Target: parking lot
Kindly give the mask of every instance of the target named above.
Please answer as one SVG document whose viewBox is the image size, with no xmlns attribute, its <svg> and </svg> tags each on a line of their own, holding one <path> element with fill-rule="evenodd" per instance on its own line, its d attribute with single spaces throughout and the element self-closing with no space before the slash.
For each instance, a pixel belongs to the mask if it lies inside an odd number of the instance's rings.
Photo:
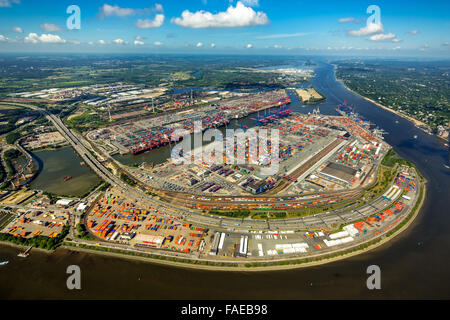
<svg viewBox="0 0 450 320">
<path fill-rule="evenodd" d="M 62 229 L 67 222 L 69 216 L 68 212 L 59 212 L 49 211 L 43 212 L 39 210 L 17 210 L 20 216 L 15 218 L 7 225 L 3 228 L 2 232 L 26 238 L 30 238 L 34 236 L 41 236 L 56 237 L 61 233 Z"/>
</svg>

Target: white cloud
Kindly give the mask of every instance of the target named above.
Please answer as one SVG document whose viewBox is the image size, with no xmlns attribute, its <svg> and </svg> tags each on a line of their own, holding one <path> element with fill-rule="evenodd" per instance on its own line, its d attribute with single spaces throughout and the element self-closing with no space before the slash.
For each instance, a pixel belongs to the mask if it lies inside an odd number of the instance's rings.
<svg viewBox="0 0 450 320">
<path fill-rule="evenodd" d="M 20 4 L 20 0 L 0 0 L 0 7 L 11 7 L 13 2 L 15 4 Z"/>
<path fill-rule="evenodd" d="M 353 17 L 345 17 L 347 18 L 342 18 L 337 21 L 340 23 L 353 22 L 357 23 L 361 22 L 360 20 L 356 19 Z"/>
<path fill-rule="evenodd" d="M 153 20 L 151 19 L 138 19 L 138 20 L 135 24 L 136 27 L 142 29 L 154 28 L 161 27 L 164 22 L 165 18 L 166 17 L 162 14 L 157 14 Z"/>
<path fill-rule="evenodd" d="M 81 42 L 76 40 L 68 40 L 68 42 L 72 44 L 77 45 L 81 44 Z"/>
<path fill-rule="evenodd" d="M 216 46 L 216 44 L 215 43 L 211 43 L 210 47 L 211 45 L 211 48 L 215 48 Z"/>
<path fill-rule="evenodd" d="M 24 42 L 27 43 L 37 43 L 39 42 L 39 38 L 37 34 L 35 33 L 29 33 L 29 35 L 24 38 Z"/>
<path fill-rule="evenodd" d="M 16 26 L 12 28 L 12 30 L 19 33 L 23 33 L 24 32 L 22 28 L 17 26 Z"/>
<path fill-rule="evenodd" d="M 136 36 L 135 39 L 136 40 L 140 41 L 145 39 L 145 37 L 140 36 Z"/>
<path fill-rule="evenodd" d="M 384 41 L 389 40 L 393 41 L 394 38 L 395 40 L 396 35 L 392 33 L 384 34 L 380 33 L 378 34 L 372 35 L 369 39 L 369 40 L 374 41 Z"/>
<path fill-rule="evenodd" d="M 163 12 L 164 10 L 161 4 L 156 3 L 152 8 L 137 9 L 129 8 L 122 8 L 117 5 L 113 5 L 105 4 L 100 8 L 99 13 L 100 18 L 113 17 L 111 16 L 124 17 L 131 16 L 139 14 L 142 15 L 148 15 L 152 12 Z"/>
<path fill-rule="evenodd" d="M 248 44 L 247 43 L 246 48 L 251 49 L 249 48 L 253 48 L 253 45 L 252 44 Z"/>
<path fill-rule="evenodd" d="M 259 6 L 259 0 L 241 0 L 241 1 L 244 5 L 252 7 Z"/>
<path fill-rule="evenodd" d="M 60 36 L 51 34 L 42 34 L 39 38 L 42 43 L 66 43 L 66 40 L 62 39 Z"/>
<path fill-rule="evenodd" d="M 134 45 L 144 45 L 145 43 L 143 41 L 135 40 L 134 43 Z"/>
<path fill-rule="evenodd" d="M 202 42 L 198 42 L 196 45 L 196 47 L 203 47 L 203 43 Z"/>
<path fill-rule="evenodd" d="M 4 42 L 8 40 L 7 38 L 0 34 L 0 42 Z"/>
<path fill-rule="evenodd" d="M 153 43 L 155 46 L 161 46 L 164 44 L 162 42 L 156 41 Z"/>
<path fill-rule="evenodd" d="M 393 41 L 391 42 L 398 43 L 402 41 L 403 40 L 396 38 L 395 38 L 391 40 Z"/>
<path fill-rule="evenodd" d="M 58 25 L 49 23 L 45 23 L 40 25 L 41 29 L 47 32 L 60 32 L 62 31 L 60 27 Z"/>
<path fill-rule="evenodd" d="M 450 46 L 450 42 L 445 42 L 441 45 L 444 46 Z"/>
<path fill-rule="evenodd" d="M 412 30 L 408 32 L 410 34 L 415 35 L 419 33 L 420 31 L 416 29 L 417 30 Z"/>
<path fill-rule="evenodd" d="M 272 46 L 267 45 L 267 46 L 264 47 L 267 49 L 273 48 L 274 49 L 281 49 L 284 47 L 281 45 L 276 44 Z"/>
<path fill-rule="evenodd" d="M 113 41 L 114 44 L 122 45 L 127 44 L 125 43 L 127 42 L 122 39 L 119 38 L 114 40 Z"/>
<path fill-rule="evenodd" d="M 32 44 L 41 43 L 55 43 L 60 44 L 68 42 L 66 40 L 61 38 L 60 36 L 52 34 L 43 34 L 39 36 L 35 33 L 29 33 L 24 39 L 25 44 L 26 43 L 34 43 Z"/>
<path fill-rule="evenodd" d="M 429 45 L 428 44 L 424 44 L 423 46 L 418 49 L 421 51 L 426 51 L 429 47 Z"/>
<path fill-rule="evenodd" d="M 98 43 L 102 45 L 108 44 L 107 43 L 107 42 L 103 40 L 98 40 Z"/>
<path fill-rule="evenodd" d="M 269 23 L 269 19 L 265 13 L 260 11 L 256 12 L 250 7 L 245 6 L 241 1 L 238 1 L 235 8 L 231 4 L 225 12 L 221 12 L 214 14 L 203 10 L 193 13 L 188 10 L 183 10 L 181 17 L 171 19 L 171 22 L 183 27 L 194 28 L 230 27 L 240 27 L 261 25 L 265 25 Z"/>
<path fill-rule="evenodd" d="M 296 37 L 308 35 L 310 33 L 294 33 L 290 34 L 279 34 L 267 35 L 255 37 L 258 39 L 270 39 L 283 38 Z"/>
<path fill-rule="evenodd" d="M 104 18 L 105 17 L 109 17 L 113 16 L 124 17 L 133 15 L 136 13 L 134 9 L 128 8 L 120 8 L 120 7 L 116 5 L 112 6 L 108 4 L 104 4 L 100 9 L 100 17 Z"/>
<path fill-rule="evenodd" d="M 379 33 L 383 33 L 384 31 L 383 24 L 382 26 L 381 22 L 378 24 L 374 23 L 370 23 L 365 26 L 366 27 L 361 28 L 358 30 L 350 30 L 348 31 L 348 35 L 358 37 L 376 34 Z"/>
</svg>

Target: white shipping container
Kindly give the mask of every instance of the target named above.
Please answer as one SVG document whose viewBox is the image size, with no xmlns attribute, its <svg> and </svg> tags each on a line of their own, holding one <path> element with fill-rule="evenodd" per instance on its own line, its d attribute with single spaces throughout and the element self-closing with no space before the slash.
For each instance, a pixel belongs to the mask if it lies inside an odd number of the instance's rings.
<svg viewBox="0 0 450 320">
<path fill-rule="evenodd" d="M 353 237 L 354 236 L 358 234 L 359 233 L 358 229 L 357 229 L 351 224 L 352 225 L 348 225 L 342 228 L 349 233 L 349 235 Z"/>
<path fill-rule="evenodd" d="M 307 248 L 310 246 L 306 243 L 295 243 L 291 245 L 295 248 Z"/>
<path fill-rule="evenodd" d="M 225 237 L 225 233 L 222 232 L 220 238 L 218 249 L 222 249 L 223 247 Z"/>
</svg>

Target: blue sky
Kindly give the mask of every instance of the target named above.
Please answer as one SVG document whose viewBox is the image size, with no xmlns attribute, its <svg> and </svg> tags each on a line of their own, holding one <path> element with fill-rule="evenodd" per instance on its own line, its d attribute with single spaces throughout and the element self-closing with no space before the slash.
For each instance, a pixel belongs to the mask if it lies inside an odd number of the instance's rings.
<svg viewBox="0 0 450 320">
<path fill-rule="evenodd" d="M 0 52 L 117 52 L 156 53 L 160 52 L 189 53 L 286 54 L 311 54 L 385 56 L 429 56 L 450 57 L 450 20 L 448 16 L 450 9 L 450 1 L 360 1 L 334 1 L 230 0 L 192 0 L 186 1 L 164 0 L 153 1 L 93 0 L 55 0 L 51 1 L 25 0 L 0 0 Z M 67 6 L 76 4 L 81 10 L 81 30 L 70 30 L 66 28 Z M 377 5 L 380 10 L 380 21 L 368 25 L 367 20 L 372 13 L 365 13 L 369 5 Z"/>
</svg>

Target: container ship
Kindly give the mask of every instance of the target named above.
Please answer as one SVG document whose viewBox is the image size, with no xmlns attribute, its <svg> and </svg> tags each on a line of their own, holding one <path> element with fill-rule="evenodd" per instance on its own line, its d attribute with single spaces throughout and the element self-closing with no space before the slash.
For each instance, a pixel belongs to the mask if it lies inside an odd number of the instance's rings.
<svg viewBox="0 0 450 320">
<path fill-rule="evenodd" d="M 350 105 L 347 104 L 347 100 L 346 102 L 345 100 L 343 104 L 338 104 L 336 110 L 340 115 L 345 116 L 350 116 L 353 112 L 354 114 L 354 106 Z"/>
<path fill-rule="evenodd" d="M 269 112 L 263 115 L 259 115 L 255 118 L 251 118 L 251 119 L 256 121 L 256 125 L 261 126 L 265 125 L 274 121 L 280 118 L 283 118 L 288 116 L 292 114 L 293 111 L 290 109 L 285 105 L 280 108 L 274 111 L 269 110 Z"/>
<path fill-rule="evenodd" d="M 372 124 L 368 121 L 364 120 L 364 118 L 354 111 L 354 106 L 352 105 L 348 105 L 346 101 L 345 100 L 343 104 L 338 104 L 336 111 L 342 116 L 346 116 L 353 119 L 353 120 L 366 129 L 370 129 Z"/>
<path fill-rule="evenodd" d="M 143 152 L 158 148 L 168 144 L 172 141 L 171 135 L 173 132 L 173 128 L 159 128 L 151 131 L 143 132 L 139 137 L 134 139 L 130 141 L 129 146 L 129 152 L 135 155 Z"/>
<path fill-rule="evenodd" d="M 281 106 L 284 107 L 289 104 L 291 103 L 290 97 L 288 95 L 287 97 L 283 97 L 277 100 L 276 102 L 272 101 L 268 101 L 256 103 L 252 106 L 250 108 L 250 113 L 252 113 L 260 111 L 268 108 Z"/>
<path fill-rule="evenodd" d="M 160 128 L 149 131 L 144 131 L 139 137 L 132 140 L 128 143 L 129 152 L 135 155 L 148 151 L 159 148 L 168 144 L 172 142 L 176 142 L 182 139 L 182 136 L 175 140 L 171 136 L 174 130 L 171 128 Z M 202 129 L 206 130 L 210 128 L 214 128 L 219 127 L 229 122 L 223 113 L 219 113 L 201 118 L 202 124 Z M 193 132 L 194 128 L 194 120 L 189 119 L 182 122 L 184 129 L 188 130 L 189 132 Z"/>
<path fill-rule="evenodd" d="M 228 123 L 229 119 L 226 117 L 224 113 L 220 112 L 210 116 L 206 116 L 202 118 L 201 117 L 202 125 L 202 130 L 204 131 L 211 128 L 216 128 L 224 125 Z M 193 132 L 194 128 L 194 122 L 199 120 L 201 119 L 196 119 L 198 120 L 188 120 L 183 123 L 185 129 L 191 132 Z"/>
<path fill-rule="evenodd" d="M 192 133 L 194 130 L 194 125 L 195 121 L 202 120 L 202 130 L 204 131 L 208 129 L 220 127 L 227 124 L 234 117 L 241 117 L 272 106 L 276 106 L 276 111 L 269 111 L 265 120 L 261 120 L 261 125 L 270 122 L 276 119 L 290 115 L 293 112 L 285 106 L 291 102 L 288 96 L 283 97 L 275 96 L 273 92 L 260 93 L 259 99 L 252 100 L 248 105 L 232 104 L 219 107 L 220 111 L 211 113 L 196 119 L 184 119 L 179 124 L 185 129 Z M 162 128 L 143 129 L 126 136 L 130 139 L 124 146 L 134 155 L 164 146 L 172 142 L 178 142 L 181 138 L 176 141 L 170 138 L 174 129 L 160 127 Z M 226 110 L 231 111 L 228 113 L 222 112 Z"/>
</svg>

